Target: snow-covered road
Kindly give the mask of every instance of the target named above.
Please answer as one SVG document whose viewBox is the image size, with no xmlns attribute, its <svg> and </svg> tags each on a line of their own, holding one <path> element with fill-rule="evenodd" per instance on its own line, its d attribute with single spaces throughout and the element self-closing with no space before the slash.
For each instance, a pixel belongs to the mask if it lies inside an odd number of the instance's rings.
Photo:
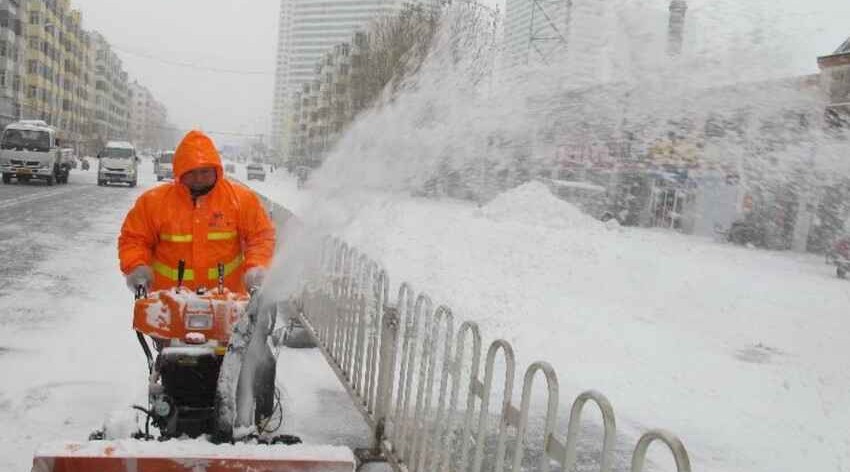
<svg viewBox="0 0 850 472">
<path fill-rule="evenodd" d="M 143 162 L 139 188 L 96 186 L 95 171 L 73 171 L 68 186 L 20 185 L 0 185 L 0 375 L 0 471 L 29 471 L 33 452 L 39 444 L 57 440 L 85 440 L 91 431 L 99 427 L 110 412 L 126 412 L 132 403 L 145 403 L 146 363 L 130 326 L 133 300 L 118 271 L 116 239 L 124 215 L 141 192 L 155 183 L 150 162 Z M 366 444 L 366 429 L 316 350 L 296 351 L 282 350 L 277 377 L 288 403 L 287 431 L 302 435 L 307 442 L 355 446 Z"/>
<path fill-rule="evenodd" d="M 116 271 L 116 236 L 123 214 L 140 190 L 123 187 L 96 187 L 95 172 L 74 171 L 67 186 L 7 185 L 0 186 L 0 253 L 3 257 L 2 290 L 0 297 L 0 368 L 3 380 L 0 390 L 0 420 L 3 435 L 0 470 L 28 470 L 34 448 L 42 441 L 64 438 L 84 439 L 109 411 L 131 404 L 143 394 L 145 367 L 128 323 L 132 300 Z"/>
</svg>

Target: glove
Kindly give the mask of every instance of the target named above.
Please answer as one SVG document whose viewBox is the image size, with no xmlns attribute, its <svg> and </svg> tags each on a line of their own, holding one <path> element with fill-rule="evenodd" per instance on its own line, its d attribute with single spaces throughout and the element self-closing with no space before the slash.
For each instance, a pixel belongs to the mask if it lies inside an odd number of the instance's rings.
<svg viewBox="0 0 850 472">
<path fill-rule="evenodd" d="M 141 265 L 136 267 L 130 272 L 125 277 L 127 285 L 130 290 L 135 292 L 136 288 L 140 285 L 144 286 L 145 290 L 149 289 L 152 283 L 154 277 L 152 269 L 146 265 Z"/>
<path fill-rule="evenodd" d="M 266 274 L 266 270 L 261 267 L 252 267 L 246 271 L 243 277 L 243 281 L 245 285 L 249 290 L 253 288 L 257 288 L 261 287 L 264 281 Z"/>
</svg>

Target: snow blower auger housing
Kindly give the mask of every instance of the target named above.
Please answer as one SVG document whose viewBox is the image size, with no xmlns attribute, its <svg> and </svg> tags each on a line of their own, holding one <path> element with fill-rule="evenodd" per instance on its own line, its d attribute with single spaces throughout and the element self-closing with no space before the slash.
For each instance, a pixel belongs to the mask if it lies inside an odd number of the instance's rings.
<svg viewBox="0 0 850 472">
<path fill-rule="evenodd" d="M 352 472 L 356 462 L 350 449 L 328 446 L 304 446 L 296 436 L 270 436 L 271 430 L 259 418 L 270 418 L 276 404 L 274 384 L 275 359 L 266 341 L 276 318 L 270 313 L 261 311 L 259 297 L 227 291 L 220 276 L 217 289 L 193 291 L 180 286 L 147 294 L 141 287 L 137 292 L 133 318 L 133 327 L 147 359 L 149 374 L 149 406 L 133 406 L 145 417 L 144 428 L 130 437 L 113 434 L 107 428 L 92 434 L 88 441 L 43 445 L 33 459 L 33 472 L 217 472 L 250 470 L 256 472 Z M 256 362 L 258 352 L 268 352 L 270 361 Z M 151 425 L 160 431 L 159 438 L 151 435 Z M 239 432 L 238 442 L 233 432 Z"/>
</svg>

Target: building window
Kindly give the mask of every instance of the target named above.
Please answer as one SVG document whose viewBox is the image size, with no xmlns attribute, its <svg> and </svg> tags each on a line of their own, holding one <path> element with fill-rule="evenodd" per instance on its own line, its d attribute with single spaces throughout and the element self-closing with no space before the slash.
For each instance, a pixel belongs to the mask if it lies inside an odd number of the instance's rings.
<svg viewBox="0 0 850 472">
<path fill-rule="evenodd" d="M 39 12 L 35 11 L 31 11 L 33 12 L 30 12 L 30 24 L 35 25 L 41 24 L 40 23 L 40 17 Z"/>
<path fill-rule="evenodd" d="M 27 98 L 31 99 L 36 98 L 38 90 L 36 86 L 29 86 L 27 92 Z"/>
<path fill-rule="evenodd" d="M 38 61 L 34 60 L 29 60 L 28 63 L 28 73 L 33 74 L 37 74 L 38 72 Z"/>
</svg>

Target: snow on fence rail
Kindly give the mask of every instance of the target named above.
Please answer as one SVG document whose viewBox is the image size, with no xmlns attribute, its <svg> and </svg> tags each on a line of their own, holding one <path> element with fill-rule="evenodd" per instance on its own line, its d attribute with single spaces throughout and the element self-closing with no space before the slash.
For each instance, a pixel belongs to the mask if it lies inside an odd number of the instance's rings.
<svg viewBox="0 0 850 472">
<path fill-rule="evenodd" d="M 390 278 L 381 266 L 341 240 L 329 237 L 325 240 L 320 260 L 319 277 L 304 289 L 300 319 L 355 402 L 372 432 L 371 454 L 386 459 L 396 471 L 423 472 L 450 471 L 463 472 L 539 470 L 572 470 L 576 462 L 581 415 L 587 403 L 594 403 L 602 413 L 604 431 L 597 470 L 605 472 L 613 470 L 616 429 L 613 407 L 603 394 L 590 390 L 579 395 L 571 406 L 565 440 L 556 432 L 559 406 L 558 377 L 549 363 L 536 361 L 525 370 L 519 407 L 514 403 L 515 357 L 511 344 L 501 339 L 491 342 L 485 353 L 478 324 L 466 320 L 456 329 L 452 310 L 443 304 L 436 307 L 426 293 L 416 294 L 409 283 L 401 283 L 394 301 L 390 299 Z M 631 472 L 642 472 L 648 447 L 657 440 L 667 445 L 679 472 L 691 471 L 687 450 L 676 436 L 663 430 L 652 430 L 640 437 L 632 454 Z M 545 417 L 534 419 L 544 426 L 539 444 L 528 443 L 533 384 L 541 375 L 547 386 Z M 504 384 L 494 385 L 497 367 L 503 371 Z"/>
</svg>

